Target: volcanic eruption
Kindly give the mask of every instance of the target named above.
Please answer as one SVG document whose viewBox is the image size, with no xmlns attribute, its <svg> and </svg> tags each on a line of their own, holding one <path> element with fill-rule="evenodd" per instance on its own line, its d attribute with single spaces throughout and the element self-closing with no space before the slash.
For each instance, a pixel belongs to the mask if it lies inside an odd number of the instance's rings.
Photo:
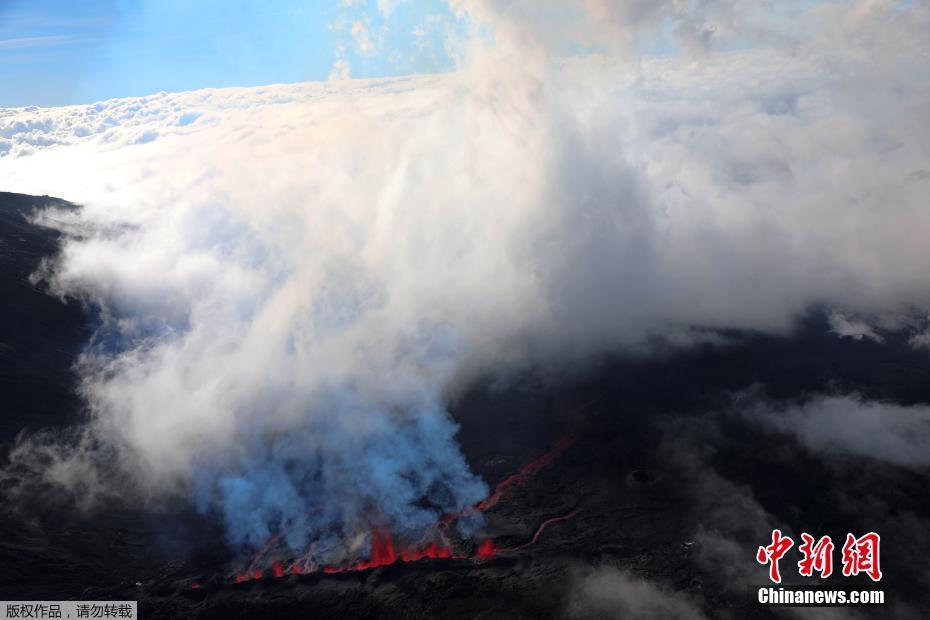
<svg viewBox="0 0 930 620">
<path fill-rule="evenodd" d="M 336 42 L 330 80 L 167 92 L 65 107 L 0 109 L 0 187 L 25 193 L 1 195 L 0 253 L 8 295 L 0 328 L 0 386 L 11 413 L 2 420 L 2 568 L 10 600 L 35 596 L 135 600 L 165 617 L 307 612 L 357 616 L 677 617 L 777 615 L 746 596 L 758 574 L 755 550 L 772 530 L 883 531 L 886 581 L 899 597 L 899 618 L 922 617 L 930 516 L 926 495 L 930 298 L 927 191 L 930 171 L 926 45 L 930 8 L 918 2 L 879 1 L 771 3 L 663 0 L 452 0 L 448 3 L 338 2 L 325 34 Z M 385 49 L 401 30 L 415 38 L 414 50 L 442 60 L 402 75 L 356 76 L 408 57 Z M 73 39 L 67 34 L 1 37 L 0 54 Z M 285 43 L 263 32 L 257 51 Z"/>
</svg>

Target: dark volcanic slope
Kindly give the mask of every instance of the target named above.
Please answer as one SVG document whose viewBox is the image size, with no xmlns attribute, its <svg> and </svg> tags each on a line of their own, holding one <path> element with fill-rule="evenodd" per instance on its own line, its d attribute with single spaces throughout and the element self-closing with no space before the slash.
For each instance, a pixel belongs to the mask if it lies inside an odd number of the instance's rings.
<svg viewBox="0 0 930 620">
<path fill-rule="evenodd" d="M 0 193 L 0 367 L 0 457 L 5 461 L 15 438 L 19 432 L 61 427 L 75 422 L 80 416 L 80 402 L 75 393 L 75 379 L 71 367 L 86 337 L 85 322 L 79 305 L 73 302 L 66 303 L 50 296 L 29 279 L 43 259 L 57 253 L 59 233 L 31 224 L 28 219 L 36 210 L 49 206 L 71 208 L 66 202 L 52 198 Z M 0 508 L 0 589 L 4 598 L 33 595 L 37 584 L 48 575 L 55 575 L 57 562 L 70 557 L 70 551 L 55 552 L 52 547 L 60 536 L 46 534 L 36 520 L 39 511 L 18 504 L 8 495 L 15 480 L 0 477 Z"/>
<path fill-rule="evenodd" d="M 49 206 L 68 207 L 68 203 L 57 199 L 0 192 L 0 331 L 0 429 L 0 438 L 5 444 L 23 428 L 35 429 L 50 426 L 56 426 L 73 421 L 78 410 L 78 402 L 74 395 L 71 366 L 84 338 L 84 319 L 77 303 L 64 303 L 48 295 L 37 285 L 30 283 L 29 278 L 43 258 L 57 253 L 59 235 L 56 231 L 31 224 L 26 218 L 36 209 Z"/>
<path fill-rule="evenodd" d="M 614 359 L 565 377 L 530 373 L 503 386 L 495 377 L 454 404 L 461 445 L 470 463 L 492 486 L 540 455 L 559 438 L 574 438 L 565 450 L 488 509 L 484 535 L 506 550 L 492 558 L 427 560 L 344 574 L 266 576 L 235 585 L 229 578 L 249 563 L 249 557 L 229 551 L 216 527 L 183 506 L 158 510 L 108 504 L 85 514 L 41 484 L 18 486 L 16 478 L 5 477 L 0 517 L 0 598 L 137 599 L 143 617 L 538 618 L 554 617 L 719 618 L 831 617 L 924 618 L 930 614 L 927 586 L 930 581 L 930 483 L 926 470 L 900 467 L 863 456 L 812 454 L 790 437 L 769 431 L 734 413 L 734 393 L 791 402 L 812 394 L 857 392 L 869 398 L 908 404 L 930 403 L 930 356 L 907 345 L 904 337 L 887 334 L 885 344 L 831 336 L 823 314 L 814 312 L 787 338 L 727 333 L 727 346 L 709 346 L 650 359 Z M 3 403 L 0 440 L 4 457 L 18 431 L 72 425 L 81 415 L 70 367 L 87 335 L 79 306 L 52 299 L 30 283 L 27 276 L 57 247 L 56 233 L 30 225 L 24 217 L 34 208 L 61 201 L 0 193 L 0 273 L 4 293 L 0 306 L 0 397 Z M 781 612 L 756 605 L 754 587 L 765 582 L 765 570 L 753 561 L 756 546 L 766 543 L 773 526 L 797 534 L 806 530 L 841 541 L 847 531 L 881 532 L 885 591 L 891 604 L 884 609 L 816 615 L 816 610 Z M 785 559 L 782 570 L 789 576 L 796 558 Z M 835 575 L 832 584 L 858 583 Z M 33 490 L 13 496 L 12 488 Z"/>
</svg>

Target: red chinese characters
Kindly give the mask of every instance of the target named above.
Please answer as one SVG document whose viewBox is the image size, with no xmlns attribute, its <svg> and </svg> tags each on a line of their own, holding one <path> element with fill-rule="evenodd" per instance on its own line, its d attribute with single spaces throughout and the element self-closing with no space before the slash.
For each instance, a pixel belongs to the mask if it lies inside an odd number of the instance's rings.
<svg viewBox="0 0 930 620">
<path fill-rule="evenodd" d="M 769 572 L 770 580 L 775 583 L 781 583 L 781 578 L 779 567 L 779 561 L 793 545 L 794 541 L 789 537 L 784 537 L 779 529 L 774 529 L 772 535 L 772 541 L 770 545 L 758 548 L 756 559 L 761 565 L 769 564 Z"/>
<path fill-rule="evenodd" d="M 866 574 L 874 581 L 879 581 L 882 577 L 879 554 L 880 536 L 874 532 L 870 532 L 858 538 L 851 533 L 847 534 L 847 538 L 842 550 L 842 560 L 843 564 L 842 573 L 845 577 L 857 575 L 861 572 Z"/>
<path fill-rule="evenodd" d="M 870 532 L 860 537 L 848 533 L 842 549 L 842 575 L 848 577 L 863 573 L 877 583 L 882 577 L 880 565 L 880 536 L 874 532 Z M 801 536 L 801 544 L 797 547 L 802 559 L 797 563 L 800 576 L 811 577 L 818 572 L 820 578 L 826 578 L 833 574 L 833 554 L 835 546 L 830 536 L 823 536 L 819 540 L 805 531 Z M 757 549 L 756 559 L 760 564 L 769 566 L 769 579 L 775 583 L 782 583 L 779 562 L 794 545 L 793 539 L 782 534 L 781 530 L 773 529 L 771 544 Z"/>
<path fill-rule="evenodd" d="M 821 578 L 828 578 L 833 573 L 833 555 L 834 545 L 830 536 L 824 536 L 815 543 L 814 537 L 807 533 L 801 533 L 802 543 L 798 548 L 803 557 L 798 563 L 800 575 L 810 577 L 815 571 L 820 573 Z"/>
</svg>

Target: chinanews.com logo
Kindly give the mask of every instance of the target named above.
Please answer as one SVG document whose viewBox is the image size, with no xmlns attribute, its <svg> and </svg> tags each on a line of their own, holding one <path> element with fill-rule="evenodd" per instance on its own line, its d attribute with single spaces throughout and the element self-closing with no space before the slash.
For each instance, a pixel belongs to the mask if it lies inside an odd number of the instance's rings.
<svg viewBox="0 0 930 620">
<path fill-rule="evenodd" d="M 768 568 L 768 579 L 777 586 L 760 586 L 757 593 L 759 603 L 774 606 L 819 606 L 880 605 L 885 603 L 884 590 L 849 584 L 824 586 L 818 585 L 782 585 L 782 575 L 781 562 L 795 545 L 795 541 L 778 529 L 773 529 L 770 544 L 758 548 L 755 561 Z M 845 577 L 867 576 L 874 583 L 881 582 L 880 536 L 873 531 L 860 536 L 848 533 L 840 551 L 840 563 L 839 572 Z M 803 577 L 819 577 L 824 580 L 834 574 L 834 556 L 836 546 L 830 536 L 815 537 L 805 532 L 800 535 L 801 542 L 796 549 L 801 558 L 797 562 L 798 574 Z"/>
</svg>

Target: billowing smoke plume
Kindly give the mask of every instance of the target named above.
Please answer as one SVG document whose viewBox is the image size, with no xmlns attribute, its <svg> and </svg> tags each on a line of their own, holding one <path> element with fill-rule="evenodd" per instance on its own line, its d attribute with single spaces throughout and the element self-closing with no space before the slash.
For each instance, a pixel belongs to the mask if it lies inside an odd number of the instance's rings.
<svg viewBox="0 0 930 620">
<path fill-rule="evenodd" d="M 136 485 L 154 494 L 189 489 L 203 509 L 220 511 L 233 541 L 258 545 L 272 532 L 283 532 L 294 549 L 313 538 L 353 534 L 382 523 L 409 532 L 480 499 L 487 490 L 462 459 L 445 405 L 477 373 L 532 363 L 557 363 L 662 340 L 686 345 L 718 328 L 787 332 L 798 315 L 814 304 L 865 317 L 930 310 L 927 189 L 930 185 L 930 64 L 925 53 L 930 11 L 924 4 L 871 1 L 787 5 L 768 15 L 754 2 L 508 2 L 457 0 L 452 8 L 475 25 L 473 38 L 461 44 L 462 67 L 453 73 L 411 78 L 163 94 L 61 109 L 6 111 L 0 119 L 0 181 L 7 189 L 59 195 L 86 205 L 77 213 L 49 213 L 44 220 L 73 234 L 45 275 L 55 292 L 82 297 L 98 309 L 99 328 L 82 362 L 83 390 L 92 413 L 89 444 L 109 446 Z M 650 37 L 665 40 L 664 55 L 638 56 Z"/>
</svg>

